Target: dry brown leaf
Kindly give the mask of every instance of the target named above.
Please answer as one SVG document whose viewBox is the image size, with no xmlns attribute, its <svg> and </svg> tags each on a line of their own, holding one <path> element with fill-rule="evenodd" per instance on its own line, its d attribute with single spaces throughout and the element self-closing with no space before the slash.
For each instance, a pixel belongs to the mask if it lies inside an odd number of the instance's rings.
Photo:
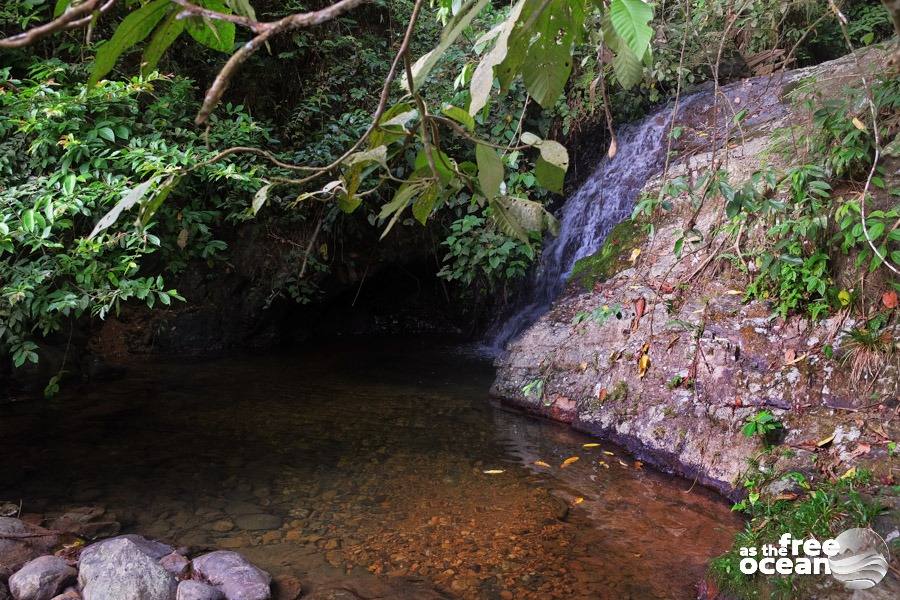
<svg viewBox="0 0 900 600">
<path fill-rule="evenodd" d="M 778 500 L 793 501 L 799 497 L 797 493 L 786 492 L 781 494 L 780 494 L 773 497 L 773 500 Z"/>
<path fill-rule="evenodd" d="M 882 296 L 882 302 L 886 308 L 891 309 L 895 309 L 898 305 L 898 295 L 896 291 L 891 290 L 886 292 Z"/>
<path fill-rule="evenodd" d="M 796 352 L 792 349 L 787 349 L 784 354 L 784 362 L 788 364 L 792 363 L 796 358 Z"/>
<path fill-rule="evenodd" d="M 608 393 L 608 392 L 607 388 L 601 388 L 598 395 L 598 401 L 601 403 L 605 401 L 607 397 Z"/>
<path fill-rule="evenodd" d="M 564 460 L 563 462 L 560 466 L 560 468 L 566 468 L 579 460 L 579 456 L 573 456 Z"/>
<path fill-rule="evenodd" d="M 585 501 L 583 497 L 578 497 L 573 500 L 573 504 L 576 505 L 580 504 Z"/>
<path fill-rule="evenodd" d="M 613 452 L 604 450 L 603 453 L 609 456 L 615 456 L 615 454 Z"/>
<path fill-rule="evenodd" d="M 643 468 L 643 463 L 640 461 L 634 461 L 633 466 L 637 469 L 639 470 Z"/>
</svg>

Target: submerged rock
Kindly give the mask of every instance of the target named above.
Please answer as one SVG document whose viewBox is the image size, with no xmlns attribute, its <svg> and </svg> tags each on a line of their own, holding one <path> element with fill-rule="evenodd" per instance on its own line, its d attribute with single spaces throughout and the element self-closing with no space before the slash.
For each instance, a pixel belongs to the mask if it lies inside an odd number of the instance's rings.
<svg viewBox="0 0 900 600">
<path fill-rule="evenodd" d="M 74 581 L 77 574 L 75 569 L 70 566 L 65 559 L 54 556 L 41 556 L 27 563 L 9 579 L 10 592 L 15 600 L 50 600 L 59 594 L 66 586 Z"/>
<path fill-rule="evenodd" d="M 177 591 L 176 600 L 224 600 L 225 596 L 220 590 L 210 585 L 201 582 L 187 580 L 189 581 L 182 581 L 178 586 Z"/>
<path fill-rule="evenodd" d="M 0 517 L 0 576 L 5 572 L 9 575 L 31 560 L 39 556 L 47 554 L 58 544 L 58 535 L 48 530 L 11 517 Z"/>
<path fill-rule="evenodd" d="M 86 548 L 81 555 L 78 578 L 85 600 L 175 600 L 177 584 L 174 576 L 159 564 L 160 559 L 174 550 L 169 546 L 134 535 L 127 535 L 102 541 Z"/>
<path fill-rule="evenodd" d="M 238 553 L 227 551 L 215 551 L 196 558 L 193 562 L 194 571 L 211 583 L 219 587 L 224 593 L 227 600 L 269 600 L 271 595 L 270 587 L 271 581 L 269 574 L 255 566 Z"/>
</svg>

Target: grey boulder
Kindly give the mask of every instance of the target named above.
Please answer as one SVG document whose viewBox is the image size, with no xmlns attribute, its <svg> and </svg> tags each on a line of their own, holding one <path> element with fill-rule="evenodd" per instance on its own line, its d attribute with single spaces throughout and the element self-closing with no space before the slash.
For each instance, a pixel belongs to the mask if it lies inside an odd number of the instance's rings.
<svg viewBox="0 0 900 600">
<path fill-rule="evenodd" d="M 70 566 L 65 559 L 55 556 L 42 556 L 32 560 L 27 563 L 9 579 L 9 588 L 13 598 L 17 600 L 51 600 L 61 592 L 66 586 L 74 581 L 76 577 L 76 570 Z"/>
<path fill-rule="evenodd" d="M 202 582 L 187 580 L 189 581 L 183 581 L 178 585 L 176 600 L 225 600 L 225 595 L 218 589 Z"/>
<path fill-rule="evenodd" d="M 158 563 L 160 559 L 174 550 L 169 546 L 134 535 L 128 535 L 109 539 L 87 547 L 81 554 L 78 579 L 85 600 L 175 600 L 177 586 L 176 578 Z"/>
<path fill-rule="evenodd" d="M 194 572 L 199 574 L 207 581 L 220 588 L 228 600 L 269 600 L 271 596 L 271 578 L 269 574 L 255 566 L 238 553 L 227 551 L 215 551 L 196 558 L 193 562 Z"/>
</svg>

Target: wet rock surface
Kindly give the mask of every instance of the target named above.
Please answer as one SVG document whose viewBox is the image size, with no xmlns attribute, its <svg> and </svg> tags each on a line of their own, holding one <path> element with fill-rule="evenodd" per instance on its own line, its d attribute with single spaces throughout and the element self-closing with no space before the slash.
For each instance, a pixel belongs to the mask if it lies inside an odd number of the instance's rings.
<svg viewBox="0 0 900 600">
<path fill-rule="evenodd" d="M 12 517 L 0 517 L 0 574 L 5 572 L 7 576 L 32 559 L 48 553 L 58 542 L 58 535 L 48 530 Z"/>
<path fill-rule="evenodd" d="M 764 409 L 787 426 L 782 445 L 793 449 L 791 455 L 763 457 L 776 472 L 813 469 L 831 477 L 858 463 L 873 465 L 876 476 L 890 482 L 890 469 L 886 467 L 887 441 L 900 437 L 900 421 L 891 418 L 898 406 L 898 365 L 892 360 L 875 376 L 856 381 L 847 366 L 848 331 L 859 324 L 843 313 L 813 324 L 802 318 L 779 318 L 767 303 L 742 301 L 748 277 L 724 261 L 713 261 L 710 253 L 723 242 L 713 232 L 709 244 L 678 259 L 672 249 L 683 235 L 684 223 L 693 217 L 697 231 L 712 232 L 720 206 L 709 202 L 696 214 L 686 194 L 676 199 L 672 209 L 654 220 L 654 238 L 635 238 L 617 250 L 621 257 L 609 279 L 597 281 L 590 290 L 573 284 L 549 311 L 511 343 L 497 362 L 498 374 L 491 391 L 506 402 L 615 441 L 662 468 L 710 486 L 733 498 L 743 493 L 739 482 L 749 459 L 762 449 L 761 440 L 739 433 L 747 419 Z M 802 71 L 776 76 L 756 98 L 738 85 L 726 87 L 722 100 L 750 115 L 742 135 L 719 154 L 699 152 L 671 165 L 669 177 L 695 178 L 710 170 L 715 159 L 736 187 L 773 156 L 767 153 L 773 130 L 799 117 L 789 110 L 772 108 L 802 78 L 827 72 L 832 83 L 848 77 L 857 64 L 851 57 Z M 600 319 L 580 318 L 606 306 L 619 316 Z M 646 185 L 644 192 L 654 196 L 662 183 L 657 178 Z M 527 384 L 541 382 L 540 391 L 525 392 Z M 833 442 L 818 447 L 816 442 L 834 435 Z M 701 125 L 691 135 L 704 137 Z"/>
<path fill-rule="evenodd" d="M 271 596 L 270 584 L 271 580 L 269 574 L 255 566 L 238 553 L 226 551 L 217 551 L 197 557 L 193 562 L 193 569 L 200 577 L 219 588 L 229 600 L 268 600 Z"/>
</svg>

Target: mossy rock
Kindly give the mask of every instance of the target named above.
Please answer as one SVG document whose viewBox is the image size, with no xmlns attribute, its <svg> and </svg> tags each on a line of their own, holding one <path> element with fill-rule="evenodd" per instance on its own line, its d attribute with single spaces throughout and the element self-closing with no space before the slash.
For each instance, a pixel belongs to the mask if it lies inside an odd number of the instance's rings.
<svg viewBox="0 0 900 600">
<path fill-rule="evenodd" d="M 612 229 L 598 252 L 578 260 L 573 267 L 568 283 L 580 285 L 586 290 L 590 290 L 598 283 L 606 280 L 630 265 L 629 260 L 632 250 L 643 245 L 647 235 L 643 226 L 631 219 L 625 219 Z"/>
</svg>

